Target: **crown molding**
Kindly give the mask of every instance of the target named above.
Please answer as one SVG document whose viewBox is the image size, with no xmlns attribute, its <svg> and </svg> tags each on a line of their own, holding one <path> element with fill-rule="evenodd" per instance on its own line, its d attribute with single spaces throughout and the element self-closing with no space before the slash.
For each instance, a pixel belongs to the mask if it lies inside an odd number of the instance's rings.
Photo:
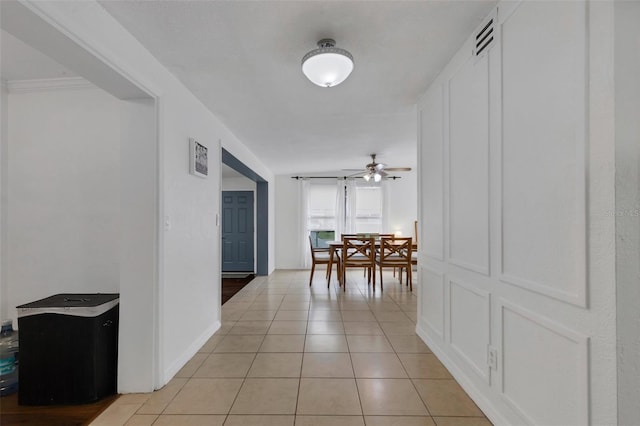
<svg viewBox="0 0 640 426">
<path fill-rule="evenodd" d="M 95 89 L 96 86 L 84 78 L 78 77 L 69 77 L 65 78 L 38 79 L 26 80 L 11 80 L 6 82 L 9 93 L 21 93 L 44 92 L 70 90 L 76 90 Z"/>
</svg>

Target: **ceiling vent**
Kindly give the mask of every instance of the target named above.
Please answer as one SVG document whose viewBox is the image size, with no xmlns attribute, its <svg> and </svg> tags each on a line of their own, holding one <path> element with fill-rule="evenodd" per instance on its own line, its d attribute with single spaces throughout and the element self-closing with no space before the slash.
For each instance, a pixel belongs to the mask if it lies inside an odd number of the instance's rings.
<svg viewBox="0 0 640 426">
<path fill-rule="evenodd" d="M 494 45 L 497 38 L 496 27 L 497 14 L 496 15 L 495 10 L 479 28 L 480 28 L 475 34 L 473 56 L 478 57 L 484 54 Z"/>
</svg>

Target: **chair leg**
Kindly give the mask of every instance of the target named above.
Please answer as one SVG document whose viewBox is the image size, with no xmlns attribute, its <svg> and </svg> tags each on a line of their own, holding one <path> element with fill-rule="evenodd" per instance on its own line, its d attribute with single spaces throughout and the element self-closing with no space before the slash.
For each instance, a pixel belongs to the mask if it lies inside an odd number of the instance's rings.
<svg viewBox="0 0 640 426">
<path fill-rule="evenodd" d="M 346 292 L 346 269 L 344 263 L 342 263 L 341 268 L 341 274 L 342 280 L 343 292 Z"/>
<path fill-rule="evenodd" d="M 309 282 L 309 286 L 311 286 L 314 273 L 315 267 L 315 263 L 312 263 L 312 265 L 310 277 Z"/>
<path fill-rule="evenodd" d="M 412 269 L 413 268 L 409 267 L 407 269 L 407 280 L 409 284 L 410 291 L 412 291 Z"/>
<path fill-rule="evenodd" d="M 326 275 L 327 279 L 327 288 L 330 288 L 330 281 L 331 271 L 330 267 L 331 265 L 329 262 L 327 265 Z"/>
<path fill-rule="evenodd" d="M 376 277 L 375 270 L 375 263 L 372 267 L 373 271 L 373 284 L 375 290 Z M 382 279 L 381 277 L 380 286 L 380 290 L 383 291 L 383 284 Z"/>
<path fill-rule="evenodd" d="M 369 272 L 369 285 L 371 282 L 371 272 L 373 269 L 373 291 L 375 291 L 375 274 L 376 276 L 375 265 L 372 269 L 371 267 L 368 268 Z"/>
<path fill-rule="evenodd" d="M 380 284 L 381 292 L 383 289 L 383 276 L 382 265 L 379 266 L 380 274 Z M 375 286 L 374 287 L 375 289 Z"/>
</svg>

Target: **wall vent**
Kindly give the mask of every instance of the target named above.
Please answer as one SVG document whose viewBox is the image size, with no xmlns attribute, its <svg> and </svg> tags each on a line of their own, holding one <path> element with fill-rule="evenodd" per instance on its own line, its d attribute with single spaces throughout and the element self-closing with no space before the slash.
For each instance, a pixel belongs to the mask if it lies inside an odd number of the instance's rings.
<svg viewBox="0 0 640 426">
<path fill-rule="evenodd" d="M 495 44 L 496 36 L 496 21 L 497 15 L 494 11 L 489 17 L 479 28 L 481 28 L 475 33 L 474 46 L 474 56 L 479 57 L 485 53 Z"/>
</svg>

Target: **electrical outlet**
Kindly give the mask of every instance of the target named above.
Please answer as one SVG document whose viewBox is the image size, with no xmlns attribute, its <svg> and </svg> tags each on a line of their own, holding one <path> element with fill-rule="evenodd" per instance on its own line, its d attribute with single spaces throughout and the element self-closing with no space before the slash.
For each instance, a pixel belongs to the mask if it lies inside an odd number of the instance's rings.
<svg viewBox="0 0 640 426">
<path fill-rule="evenodd" d="M 493 347 L 489 344 L 487 348 L 488 349 L 487 356 L 487 362 L 490 368 L 494 370 L 495 372 L 498 368 L 498 354 L 497 349 Z"/>
</svg>

